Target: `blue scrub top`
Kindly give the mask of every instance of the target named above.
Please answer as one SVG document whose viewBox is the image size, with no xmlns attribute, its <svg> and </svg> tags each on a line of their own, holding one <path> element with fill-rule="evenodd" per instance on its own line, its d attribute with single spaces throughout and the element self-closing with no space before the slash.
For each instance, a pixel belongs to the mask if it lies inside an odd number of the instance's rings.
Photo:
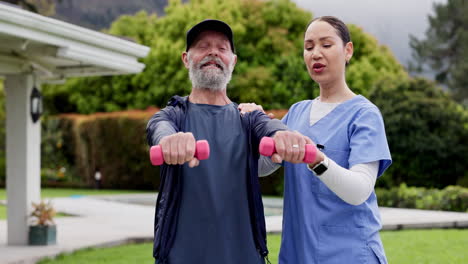
<svg viewBox="0 0 468 264">
<path fill-rule="evenodd" d="M 283 225 L 282 240 L 279 259 L 280 264 L 292 264 L 305 263 L 309 264 L 378 263 L 387 263 L 382 243 L 378 233 L 381 228 L 381 222 L 375 192 L 363 204 L 356 206 L 348 204 L 342 200 L 327 187 L 320 179 L 307 169 L 305 164 L 292 164 L 285 162 L 285 179 Z M 310 100 L 298 102 L 292 106 L 282 121 L 292 130 L 296 130 L 309 137 L 316 143 L 324 146 L 321 152 L 341 166 L 347 169 L 357 164 L 379 161 L 378 178 L 391 163 L 391 158 L 382 117 L 378 108 L 364 97 L 359 95 L 342 103 L 315 124 L 310 126 L 310 109 L 314 101 Z"/>
</svg>

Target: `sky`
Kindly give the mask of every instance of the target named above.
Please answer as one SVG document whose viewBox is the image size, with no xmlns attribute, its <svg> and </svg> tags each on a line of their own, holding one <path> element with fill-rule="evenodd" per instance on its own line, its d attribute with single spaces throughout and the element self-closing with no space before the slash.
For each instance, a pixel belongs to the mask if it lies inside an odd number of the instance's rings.
<svg viewBox="0 0 468 264">
<path fill-rule="evenodd" d="M 326 15 L 332 15 L 338 17 L 346 23 L 350 23 L 355 24 L 361 27 L 367 32 L 375 36 L 380 43 L 388 46 L 402 65 L 407 66 L 411 58 L 411 49 L 409 45 L 409 34 L 421 39 L 429 26 L 428 19 L 428 15 L 433 13 L 433 3 L 446 3 L 448 0 L 320 0 L 292 0 L 300 7 L 312 12 L 314 17 Z"/>
</svg>

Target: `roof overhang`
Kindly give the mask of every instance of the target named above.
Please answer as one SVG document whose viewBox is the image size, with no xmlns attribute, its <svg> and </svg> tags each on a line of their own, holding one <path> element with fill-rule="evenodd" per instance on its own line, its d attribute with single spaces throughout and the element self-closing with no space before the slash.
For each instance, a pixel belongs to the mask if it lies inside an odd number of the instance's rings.
<svg viewBox="0 0 468 264">
<path fill-rule="evenodd" d="M 138 62 L 138 58 L 145 57 L 149 52 L 149 48 L 130 41 L 40 15 L 12 6 L 0 4 L 0 76 L 23 73 L 34 71 L 42 81 L 51 81 L 62 80 L 68 77 L 110 75 L 140 73 L 146 65 Z"/>
</svg>

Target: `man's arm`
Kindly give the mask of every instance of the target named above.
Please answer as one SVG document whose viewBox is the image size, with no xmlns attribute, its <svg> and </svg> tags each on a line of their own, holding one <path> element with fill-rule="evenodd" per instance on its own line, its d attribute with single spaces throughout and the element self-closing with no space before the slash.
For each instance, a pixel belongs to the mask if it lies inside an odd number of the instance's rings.
<svg viewBox="0 0 468 264">
<path fill-rule="evenodd" d="M 158 145 L 160 141 L 163 137 L 177 133 L 179 129 L 176 124 L 176 118 L 175 107 L 170 106 L 161 110 L 157 113 L 152 116 L 147 125 L 146 129 L 147 137 L 147 141 L 150 146 Z"/>
<path fill-rule="evenodd" d="M 287 126 L 283 124 L 280 120 L 276 119 L 272 119 L 263 112 L 259 111 L 252 111 L 251 114 L 252 125 L 253 133 L 259 140 L 264 137 L 272 137 L 278 131 L 284 131 L 288 130 Z"/>
<path fill-rule="evenodd" d="M 281 164 L 275 163 L 269 158 L 271 157 L 260 156 L 258 163 L 258 173 L 260 177 L 262 177 L 267 176 L 271 174 L 281 167 Z"/>
<path fill-rule="evenodd" d="M 195 151 L 195 139 L 192 133 L 188 132 L 189 133 L 180 132 L 180 129 L 177 125 L 178 121 L 175 107 L 169 106 L 154 115 L 147 124 L 147 141 L 150 146 L 157 145 L 161 145 L 165 163 L 170 165 L 183 164 L 188 161 L 191 168 L 199 165 L 199 161 L 194 157 Z"/>
</svg>

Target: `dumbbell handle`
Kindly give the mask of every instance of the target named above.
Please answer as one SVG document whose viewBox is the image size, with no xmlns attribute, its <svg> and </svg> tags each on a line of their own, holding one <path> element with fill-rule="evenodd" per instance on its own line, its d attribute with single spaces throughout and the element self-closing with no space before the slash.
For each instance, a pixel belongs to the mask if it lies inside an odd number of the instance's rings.
<svg viewBox="0 0 468 264">
<path fill-rule="evenodd" d="M 209 158 L 210 152 L 208 141 L 204 140 L 200 140 L 196 142 L 196 144 L 195 155 L 193 156 L 200 160 L 205 160 Z M 162 149 L 160 145 L 155 145 L 150 148 L 150 158 L 152 165 L 157 166 L 161 165 L 164 163 L 164 159 Z"/>
<path fill-rule="evenodd" d="M 263 137 L 260 142 L 259 149 L 260 154 L 264 156 L 272 156 L 276 151 L 274 139 L 270 137 Z M 316 158 L 317 152 L 317 150 L 315 146 L 311 144 L 306 144 L 305 147 L 305 153 L 304 157 L 303 162 L 309 164 L 314 162 Z"/>
</svg>

